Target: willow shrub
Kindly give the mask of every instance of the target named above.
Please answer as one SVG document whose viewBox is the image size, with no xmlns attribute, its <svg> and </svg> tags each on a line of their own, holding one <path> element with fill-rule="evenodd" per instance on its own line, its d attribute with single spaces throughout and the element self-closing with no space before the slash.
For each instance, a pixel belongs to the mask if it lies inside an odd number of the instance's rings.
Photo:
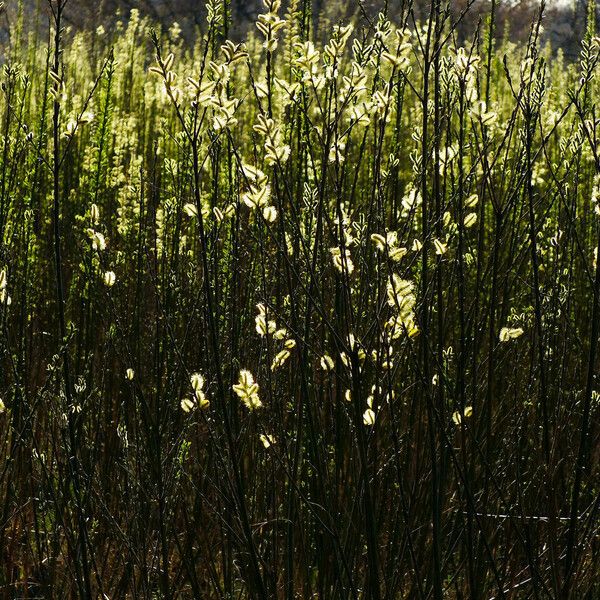
<svg viewBox="0 0 600 600">
<path fill-rule="evenodd" d="M 5 597 L 158 598 L 595 598 L 600 594 L 598 545 L 600 497 L 598 396 L 600 152 L 596 107 L 599 42 L 589 31 L 575 65 L 540 44 L 543 6 L 525 47 L 494 40 L 494 16 L 460 44 L 445 6 L 434 0 L 428 22 L 416 23 L 407 5 L 402 23 L 390 23 L 384 14 L 312 30 L 311 5 L 293 0 L 287 11 L 269 0 L 244 45 L 227 41 L 227 6 L 216 0 L 206 6 L 207 24 L 193 48 L 182 40 L 178 27 L 159 33 L 135 11 L 110 30 L 65 31 L 64 16 L 77 6 L 58 0 L 46 5 L 49 36 L 16 22 L 3 49 L 0 158 L 1 582 Z"/>
</svg>

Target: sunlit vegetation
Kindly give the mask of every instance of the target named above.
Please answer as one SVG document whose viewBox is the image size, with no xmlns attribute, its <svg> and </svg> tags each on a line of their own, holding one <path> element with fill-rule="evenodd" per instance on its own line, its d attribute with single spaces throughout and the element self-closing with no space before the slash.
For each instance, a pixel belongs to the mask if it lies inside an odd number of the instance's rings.
<svg viewBox="0 0 600 600">
<path fill-rule="evenodd" d="M 597 377 L 600 316 L 600 157 L 597 68 L 600 46 L 591 24 L 574 64 L 540 41 L 544 6 L 532 23 L 528 43 L 514 44 L 494 36 L 494 1 L 471 37 L 461 39 L 444 3 L 433 0 L 427 19 L 417 22 L 407 3 L 397 23 L 381 14 L 327 27 L 328 40 L 313 34 L 310 2 L 269 0 L 244 44 L 229 42 L 227 4 L 211 0 L 193 48 L 175 26 L 166 32 L 134 11 L 112 28 L 78 31 L 62 27 L 75 2 L 53 0 L 45 6 L 49 30 L 14 23 L 1 52 L 0 120 L 0 596 L 10 598 L 420 599 L 600 598 L 600 389 Z"/>
</svg>

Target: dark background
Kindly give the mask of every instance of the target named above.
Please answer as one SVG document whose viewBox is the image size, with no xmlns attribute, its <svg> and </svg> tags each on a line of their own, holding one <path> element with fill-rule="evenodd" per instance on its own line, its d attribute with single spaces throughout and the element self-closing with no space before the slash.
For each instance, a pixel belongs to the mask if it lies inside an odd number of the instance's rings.
<svg viewBox="0 0 600 600">
<path fill-rule="evenodd" d="M 126 17 L 132 9 L 136 8 L 144 15 L 150 16 L 167 28 L 174 22 L 179 23 L 185 36 L 191 40 L 197 30 L 205 25 L 205 0 L 70 0 L 67 12 L 67 21 L 75 28 L 104 25 L 109 27 L 115 19 Z M 544 39 L 550 41 L 554 48 L 562 48 L 567 57 L 576 58 L 585 27 L 587 0 L 575 0 L 569 3 L 548 2 L 544 20 Z M 376 15 L 383 7 L 386 0 L 311 0 L 313 15 L 321 15 L 320 19 L 314 18 L 314 28 L 325 37 L 331 23 L 358 15 Z M 502 36 L 507 35 L 514 40 L 521 40 L 527 37 L 530 26 L 539 8 L 539 2 L 530 0 L 497 0 L 497 35 Z M 232 19 L 230 35 L 235 39 L 242 40 L 260 12 L 264 11 L 262 0 L 229 0 Z M 491 0 L 476 0 L 461 22 L 459 33 L 463 38 L 471 36 L 479 21 L 489 14 Z M 47 20 L 47 0 L 22 0 L 25 21 L 42 27 Z M 16 0 L 6 0 L 5 14 L 0 17 L 0 32 L 6 37 L 9 21 L 14 23 L 20 2 Z M 388 12 L 392 21 L 398 22 L 403 7 L 408 3 L 404 0 L 388 0 Z M 414 0 L 415 15 L 422 18 L 427 14 L 430 2 L 426 0 Z M 455 18 L 463 12 L 468 0 L 450 1 L 451 10 Z M 287 2 L 284 0 L 281 13 L 285 13 Z"/>
</svg>

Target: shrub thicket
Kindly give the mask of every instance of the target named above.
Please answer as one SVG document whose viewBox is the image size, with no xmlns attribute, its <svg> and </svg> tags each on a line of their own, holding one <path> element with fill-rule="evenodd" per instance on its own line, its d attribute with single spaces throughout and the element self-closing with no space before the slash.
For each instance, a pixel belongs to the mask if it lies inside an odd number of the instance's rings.
<svg viewBox="0 0 600 600">
<path fill-rule="evenodd" d="M 461 48 L 449 12 L 436 0 L 426 21 L 376 19 L 332 27 L 327 45 L 311 40 L 310 3 L 295 1 L 284 15 L 277 0 L 265 0 L 265 10 L 244 47 L 227 41 L 227 5 L 210 0 L 206 32 L 191 49 L 175 29 L 157 34 L 135 11 L 112 31 L 63 32 L 66 0 L 52 0 L 49 39 L 15 24 L 4 51 L 0 113 L 0 440 L 0 581 L 3 597 L 160 598 L 596 598 L 600 595 L 598 546 L 600 498 L 598 396 L 600 154 L 595 75 L 600 47 L 590 27 L 577 64 L 567 64 L 538 43 L 543 6 L 526 44 L 493 43 L 494 13 Z"/>
</svg>

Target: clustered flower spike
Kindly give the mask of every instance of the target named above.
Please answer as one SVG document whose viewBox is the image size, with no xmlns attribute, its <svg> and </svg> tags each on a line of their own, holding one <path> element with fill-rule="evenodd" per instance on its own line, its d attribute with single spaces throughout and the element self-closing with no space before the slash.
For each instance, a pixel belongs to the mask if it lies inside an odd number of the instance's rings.
<svg viewBox="0 0 600 600">
<path fill-rule="evenodd" d="M 240 371 L 239 376 L 238 383 L 233 385 L 233 390 L 237 395 L 245 406 L 251 411 L 261 408 L 263 405 L 258 395 L 259 386 L 255 381 L 250 371 L 244 369 Z"/>
<path fill-rule="evenodd" d="M 369 426 L 374 426 L 376 418 L 376 413 L 374 407 L 374 395 L 376 391 L 382 392 L 380 388 L 378 390 L 377 386 L 373 386 L 372 392 L 367 398 L 367 408 L 363 414 L 363 421 L 364 425 Z"/>
<path fill-rule="evenodd" d="M 201 374 L 196 372 L 190 376 L 190 383 L 192 390 L 192 396 L 183 398 L 181 401 L 181 407 L 183 411 L 188 413 L 198 408 L 205 409 L 209 407 L 210 403 L 203 390 L 204 384 L 204 378 Z"/>
<path fill-rule="evenodd" d="M 395 51 L 384 51 L 382 54 L 382 58 L 388 62 L 394 67 L 404 71 L 409 67 L 410 61 L 409 56 L 412 49 L 412 45 L 409 41 L 411 37 L 411 31 L 407 28 L 395 29 L 396 41 L 396 47 Z"/>
<path fill-rule="evenodd" d="M 330 371 L 334 369 L 334 362 L 332 358 L 327 353 L 320 358 L 320 365 L 322 370 L 326 371 Z"/>
<path fill-rule="evenodd" d="M 276 444 L 276 439 L 273 435 L 269 434 L 260 434 L 259 438 L 265 449 L 269 449 L 272 445 Z"/>
<path fill-rule="evenodd" d="M 469 418 L 473 415 L 473 410 L 472 406 L 465 406 L 464 410 L 462 413 L 459 411 L 455 411 L 452 415 L 452 420 L 455 425 L 460 425 L 465 418 Z"/>
<path fill-rule="evenodd" d="M 503 327 L 500 331 L 499 338 L 501 342 L 507 342 L 513 339 L 520 337 L 525 331 L 521 328 L 515 328 Z"/>
<path fill-rule="evenodd" d="M 405 332 L 411 337 L 415 336 L 419 330 L 415 323 L 414 310 L 416 300 L 413 290 L 413 282 L 403 279 L 398 274 L 392 274 L 388 282 L 387 287 L 388 304 L 395 310 L 395 314 L 386 322 L 386 327 L 389 332 L 390 339 L 397 339 Z"/>
<path fill-rule="evenodd" d="M 272 362 L 271 369 L 273 371 L 280 367 L 284 365 L 289 358 L 291 354 L 289 349 L 285 348 L 277 353 Z"/>
<path fill-rule="evenodd" d="M 251 209 L 262 209 L 263 216 L 267 222 L 272 222 L 276 220 L 277 216 L 277 212 L 275 208 L 269 205 L 269 201 L 271 193 L 271 189 L 268 183 L 268 177 L 259 169 L 247 164 L 242 164 L 241 171 L 243 181 L 247 188 L 247 192 L 243 193 L 241 199 L 243 203 Z"/>
<path fill-rule="evenodd" d="M 480 57 L 472 52 L 468 53 L 464 47 L 457 49 L 454 69 L 456 77 L 464 86 L 466 101 L 470 103 L 476 102 L 478 98 L 477 85 L 477 74 L 480 61 Z"/>
<path fill-rule="evenodd" d="M 106 239 L 103 234 L 91 228 L 87 228 L 86 232 L 91 243 L 93 250 L 98 251 L 102 251 L 106 249 L 107 245 Z"/>
<path fill-rule="evenodd" d="M 265 160 L 268 165 L 282 164 L 286 162 L 290 154 L 290 146 L 284 143 L 281 127 L 276 125 L 273 119 L 263 114 L 258 114 L 258 121 L 253 127 L 254 131 L 265 137 L 264 147 L 266 152 L 265 156 Z"/>
<path fill-rule="evenodd" d="M 294 66 L 300 69 L 302 73 L 302 79 L 307 82 L 312 82 L 316 88 L 320 87 L 317 81 L 319 71 L 320 55 L 319 51 L 315 49 L 314 45 L 310 40 L 303 43 L 297 43 L 295 47 L 297 55 L 293 62 Z"/>
<path fill-rule="evenodd" d="M 0 304 L 3 304 L 7 306 L 11 306 L 12 300 L 7 290 L 8 284 L 8 279 L 7 270 L 8 269 L 4 268 L 0 270 Z"/>
<path fill-rule="evenodd" d="M 116 276 L 114 272 L 112 271 L 108 271 L 106 272 L 105 272 L 103 277 L 104 283 L 107 287 L 111 287 L 115 284 L 116 280 Z"/>
<path fill-rule="evenodd" d="M 268 12 L 259 15 L 256 25 L 257 29 L 262 33 L 265 39 L 263 46 L 268 52 L 273 52 L 277 47 L 278 43 L 277 32 L 283 27 L 285 23 L 277 14 L 281 5 L 281 0 L 263 0 L 263 3 Z"/>
<path fill-rule="evenodd" d="M 276 321 L 267 319 L 267 314 L 265 305 L 261 303 L 257 304 L 258 313 L 255 319 L 255 327 L 256 331 L 259 335 L 264 337 L 268 334 L 274 334 L 277 328 Z"/>
<path fill-rule="evenodd" d="M 376 423 L 375 422 L 376 415 L 372 408 L 368 407 L 365 411 L 363 415 L 363 423 L 368 426 L 372 426 Z"/>
<path fill-rule="evenodd" d="M 199 78 L 187 77 L 192 109 L 212 108 L 212 127 L 215 132 L 219 133 L 231 128 L 237 124 L 236 111 L 240 104 L 240 99 L 228 97 L 228 84 L 231 78 L 231 64 L 247 56 L 241 44 L 235 44 L 228 41 L 220 47 L 225 57 L 225 62 L 210 61 L 207 68 Z M 176 85 L 177 75 L 172 69 L 174 62 L 174 56 L 171 52 L 164 60 L 158 51 L 157 56 L 157 66 L 150 67 L 149 71 L 158 75 L 163 80 L 165 97 L 179 109 L 184 92 Z M 209 16 L 209 22 L 215 23 L 221 18 L 215 8 L 217 2 L 209 3 L 207 9 Z"/>
<path fill-rule="evenodd" d="M 255 328 L 258 334 L 262 337 L 269 335 L 276 340 L 284 340 L 283 349 L 278 352 L 274 358 L 271 367 L 273 371 L 284 365 L 291 355 L 291 351 L 296 345 L 296 341 L 291 338 L 285 339 L 287 336 L 287 330 L 284 328 L 278 329 L 276 321 L 267 317 L 267 309 L 263 303 L 257 304 L 258 313 L 255 319 Z"/>
<path fill-rule="evenodd" d="M 92 226 L 97 225 L 100 223 L 100 210 L 98 206 L 94 203 L 93 202 L 90 208 L 90 216 L 91 224 Z"/>
<path fill-rule="evenodd" d="M 334 267 L 341 273 L 351 275 L 354 270 L 354 265 L 352 261 L 350 249 L 346 248 L 342 251 L 341 247 L 334 247 L 330 249 L 332 257 Z"/>
<path fill-rule="evenodd" d="M 387 254 L 392 261 L 397 262 L 401 260 L 406 255 L 408 251 L 406 247 L 398 245 L 398 237 L 397 232 L 391 231 L 384 234 L 386 235 L 375 233 L 371 235 L 371 239 L 379 251 Z"/>
</svg>

